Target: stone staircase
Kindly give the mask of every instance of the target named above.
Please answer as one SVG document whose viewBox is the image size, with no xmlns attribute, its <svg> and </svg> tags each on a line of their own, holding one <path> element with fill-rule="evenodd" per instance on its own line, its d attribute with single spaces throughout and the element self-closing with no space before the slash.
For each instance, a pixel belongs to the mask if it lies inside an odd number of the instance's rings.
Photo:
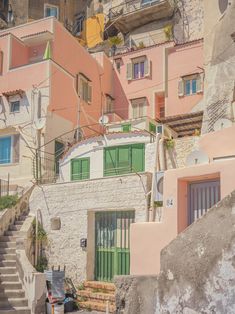
<svg viewBox="0 0 235 314">
<path fill-rule="evenodd" d="M 109 309 L 109 313 L 115 313 L 116 308 L 115 303 L 115 288 L 114 284 L 105 282 L 91 281 L 86 281 L 83 286 L 82 289 L 77 291 L 79 307 L 83 309 L 98 311 L 102 312 L 106 312 L 107 308 Z"/>
<path fill-rule="evenodd" d="M 0 236 L 0 314 L 30 314 L 31 312 L 28 306 L 28 301 L 25 297 L 25 293 L 24 291 L 17 272 L 16 263 L 16 241 L 17 235 L 26 217 L 23 216 L 13 223 L 15 224 L 9 227 L 8 231 L 5 232 L 3 236 Z"/>
</svg>

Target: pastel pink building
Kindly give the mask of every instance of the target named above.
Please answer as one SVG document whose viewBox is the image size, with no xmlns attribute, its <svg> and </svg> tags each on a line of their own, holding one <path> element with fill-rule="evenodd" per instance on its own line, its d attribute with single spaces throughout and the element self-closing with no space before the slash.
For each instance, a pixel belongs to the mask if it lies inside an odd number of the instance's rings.
<svg viewBox="0 0 235 314">
<path fill-rule="evenodd" d="M 166 117 L 178 114 L 183 114 L 188 113 L 194 110 L 195 106 L 199 105 L 203 95 L 203 40 L 199 40 L 181 45 L 176 45 L 172 42 L 169 42 L 145 48 L 116 55 L 113 60 L 116 66 L 116 74 L 114 87 L 115 89 L 115 111 L 124 119 L 129 119 L 147 116 L 157 120 Z"/>
<path fill-rule="evenodd" d="M 37 149 L 41 159 L 49 159 L 42 167 L 42 171 L 49 168 L 53 173 L 54 162 L 51 163 L 52 156 L 57 152 L 57 158 L 65 145 L 75 139 L 73 129 L 87 125 L 94 125 L 93 130 L 84 127 L 80 130 L 85 136 L 101 128 L 97 125 L 102 112 L 102 107 L 107 98 L 113 99 L 112 82 L 111 78 L 112 72 L 112 66 L 105 54 L 99 54 L 98 61 L 93 58 L 62 25 L 54 18 L 50 17 L 6 30 L 0 32 L 0 146 L 0 174 L 2 179 L 8 175 L 16 182 L 23 185 L 34 177 L 35 158 Z M 56 139 L 57 137 L 67 132 L 66 136 Z"/>
</svg>

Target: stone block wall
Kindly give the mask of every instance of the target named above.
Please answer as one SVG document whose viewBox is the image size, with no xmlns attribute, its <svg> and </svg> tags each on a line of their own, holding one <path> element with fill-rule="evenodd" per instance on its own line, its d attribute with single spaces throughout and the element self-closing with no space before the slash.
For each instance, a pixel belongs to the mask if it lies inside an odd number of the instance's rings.
<svg viewBox="0 0 235 314">
<path fill-rule="evenodd" d="M 235 190 L 215 206 L 206 214 L 185 230 L 162 251 L 161 258 L 161 272 L 159 276 L 124 276 L 116 277 L 116 285 L 117 289 L 116 300 L 119 309 L 119 313 L 137 314 L 148 313 L 154 314 L 165 313 L 181 313 L 185 314 L 210 313 L 235 313 L 235 262 L 234 258 L 235 254 Z"/>
<path fill-rule="evenodd" d="M 173 141 L 175 141 L 175 145 L 173 149 L 166 149 L 166 161 L 167 169 L 180 168 L 185 167 L 186 165 L 186 160 L 189 154 L 193 151 L 198 149 L 199 145 L 199 141 L 200 137 L 198 136 L 191 136 L 193 137 L 188 137 L 178 138 Z"/>
<path fill-rule="evenodd" d="M 42 224 L 48 235 L 49 241 L 47 252 L 50 266 L 66 266 L 66 276 L 71 278 L 76 284 L 87 279 L 87 266 L 91 261 L 94 250 L 94 243 L 91 244 L 88 239 L 88 245 L 87 249 L 80 248 L 80 238 L 88 238 L 89 234 L 94 234 L 94 224 L 89 224 L 90 228 L 88 231 L 88 219 L 89 213 L 93 213 L 97 211 L 122 210 L 135 210 L 135 220 L 143 223 L 146 219 L 146 202 L 145 193 L 151 189 L 151 174 L 145 173 L 139 176 L 135 174 L 76 182 L 64 183 L 40 186 L 35 189 L 30 199 L 30 210 L 33 214 L 40 208 L 42 219 Z M 50 219 L 58 216 L 61 220 L 61 230 L 51 230 Z"/>
</svg>

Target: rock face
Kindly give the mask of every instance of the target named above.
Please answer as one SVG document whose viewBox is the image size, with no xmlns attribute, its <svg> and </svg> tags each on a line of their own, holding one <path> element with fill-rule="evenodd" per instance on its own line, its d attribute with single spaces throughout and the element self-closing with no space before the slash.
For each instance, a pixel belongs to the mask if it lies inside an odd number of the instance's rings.
<svg viewBox="0 0 235 314">
<path fill-rule="evenodd" d="M 159 276 L 123 276 L 117 277 L 115 282 L 117 290 L 116 295 L 116 306 L 126 314 L 158 313 L 235 313 L 235 307 L 235 228 L 235 191 L 234 191 L 206 214 L 183 232 L 162 251 L 161 258 L 161 272 Z"/>
</svg>

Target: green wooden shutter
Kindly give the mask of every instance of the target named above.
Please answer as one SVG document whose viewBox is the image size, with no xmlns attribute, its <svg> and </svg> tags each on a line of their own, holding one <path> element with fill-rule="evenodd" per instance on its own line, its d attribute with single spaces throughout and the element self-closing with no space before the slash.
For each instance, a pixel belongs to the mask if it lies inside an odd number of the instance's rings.
<svg viewBox="0 0 235 314">
<path fill-rule="evenodd" d="M 90 162 L 89 158 L 83 158 L 85 159 L 81 159 L 81 179 L 89 179 L 90 175 Z"/>
<path fill-rule="evenodd" d="M 130 150 L 130 146 L 125 146 L 127 145 L 118 147 L 118 174 L 122 174 L 131 172 L 131 163 Z"/>
<path fill-rule="evenodd" d="M 131 124 L 123 124 L 122 127 L 122 131 L 125 132 L 130 132 L 131 130 Z"/>
<path fill-rule="evenodd" d="M 76 180 L 80 180 L 80 165 L 81 161 L 79 159 L 75 159 L 71 161 L 71 179 L 72 181 Z"/>
<path fill-rule="evenodd" d="M 117 174 L 117 164 L 116 151 L 116 147 L 112 147 L 110 148 L 105 148 L 104 151 L 104 176 L 109 176 Z"/>
<path fill-rule="evenodd" d="M 131 146 L 131 156 L 132 172 L 143 172 L 145 168 L 145 148 L 144 144 L 135 144 Z"/>
</svg>

